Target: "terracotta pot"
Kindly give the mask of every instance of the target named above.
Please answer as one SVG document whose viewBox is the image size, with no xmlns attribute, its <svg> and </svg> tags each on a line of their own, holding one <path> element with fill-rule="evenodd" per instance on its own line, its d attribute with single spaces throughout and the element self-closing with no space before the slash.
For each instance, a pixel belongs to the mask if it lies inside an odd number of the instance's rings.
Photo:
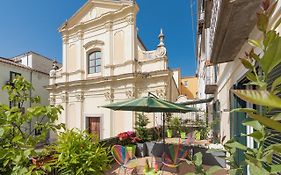
<svg viewBox="0 0 281 175">
<path fill-rule="evenodd" d="M 51 156 L 47 156 L 42 158 L 32 157 L 32 162 L 35 166 L 36 164 L 36 167 L 41 167 L 46 163 L 51 162 L 49 161 L 53 160 L 53 157 Z"/>
</svg>

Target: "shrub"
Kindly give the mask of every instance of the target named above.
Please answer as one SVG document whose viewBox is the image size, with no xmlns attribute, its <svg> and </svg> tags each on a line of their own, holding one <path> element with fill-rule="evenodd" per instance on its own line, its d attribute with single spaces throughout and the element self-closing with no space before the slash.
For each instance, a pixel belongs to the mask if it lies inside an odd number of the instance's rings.
<svg viewBox="0 0 281 175">
<path fill-rule="evenodd" d="M 137 113 L 136 121 L 135 122 L 135 126 L 136 134 L 139 139 L 141 139 L 141 142 L 144 142 L 149 140 L 149 135 L 147 127 L 148 123 L 149 125 L 149 120 L 147 116 L 143 114 Z"/>
<path fill-rule="evenodd" d="M 99 144 L 97 137 L 84 131 L 80 131 L 72 129 L 62 133 L 58 137 L 57 144 L 55 147 L 57 160 L 56 164 L 59 174 L 76 175 L 88 175 L 97 174 L 95 175 L 102 174 L 108 168 L 111 161 L 109 148 L 106 148 Z"/>
</svg>

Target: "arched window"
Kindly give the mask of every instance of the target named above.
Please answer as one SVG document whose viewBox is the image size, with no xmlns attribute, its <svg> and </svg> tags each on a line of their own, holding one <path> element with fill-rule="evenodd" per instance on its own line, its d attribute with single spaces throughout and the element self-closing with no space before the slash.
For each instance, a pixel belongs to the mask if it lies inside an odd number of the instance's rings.
<svg viewBox="0 0 281 175">
<path fill-rule="evenodd" d="M 100 51 L 96 51 L 91 53 L 88 55 L 88 74 L 98 73 L 101 72 L 101 53 Z"/>
</svg>

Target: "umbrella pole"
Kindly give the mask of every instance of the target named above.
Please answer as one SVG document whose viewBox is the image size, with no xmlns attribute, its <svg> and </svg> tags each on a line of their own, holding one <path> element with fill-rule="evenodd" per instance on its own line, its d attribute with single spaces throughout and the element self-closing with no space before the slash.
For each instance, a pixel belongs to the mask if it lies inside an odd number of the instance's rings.
<svg viewBox="0 0 281 175">
<path fill-rule="evenodd" d="M 162 156 L 165 152 L 165 115 L 163 112 L 162 115 L 163 119 L 162 117 L 163 127 L 162 125 L 163 132 L 162 130 L 163 138 L 163 152 Z"/>
<path fill-rule="evenodd" d="M 165 115 L 166 114 L 162 113 L 162 119 L 163 125 L 162 123 L 163 127 L 162 125 L 163 132 L 162 130 L 163 138 L 163 142 L 165 145 Z"/>
</svg>

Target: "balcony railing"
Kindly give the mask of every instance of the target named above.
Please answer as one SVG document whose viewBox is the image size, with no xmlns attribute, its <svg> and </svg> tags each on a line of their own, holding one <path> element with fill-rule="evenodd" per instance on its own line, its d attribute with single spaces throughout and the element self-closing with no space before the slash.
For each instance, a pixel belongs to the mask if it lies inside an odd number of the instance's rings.
<svg viewBox="0 0 281 175">
<path fill-rule="evenodd" d="M 214 94 L 216 92 L 217 88 L 217 83 L 215 78 L 214 67 L 209 67 L 211 66 L 207 67 L 206 68 L 205 84 L 205 94 Z"/>
</svg>

